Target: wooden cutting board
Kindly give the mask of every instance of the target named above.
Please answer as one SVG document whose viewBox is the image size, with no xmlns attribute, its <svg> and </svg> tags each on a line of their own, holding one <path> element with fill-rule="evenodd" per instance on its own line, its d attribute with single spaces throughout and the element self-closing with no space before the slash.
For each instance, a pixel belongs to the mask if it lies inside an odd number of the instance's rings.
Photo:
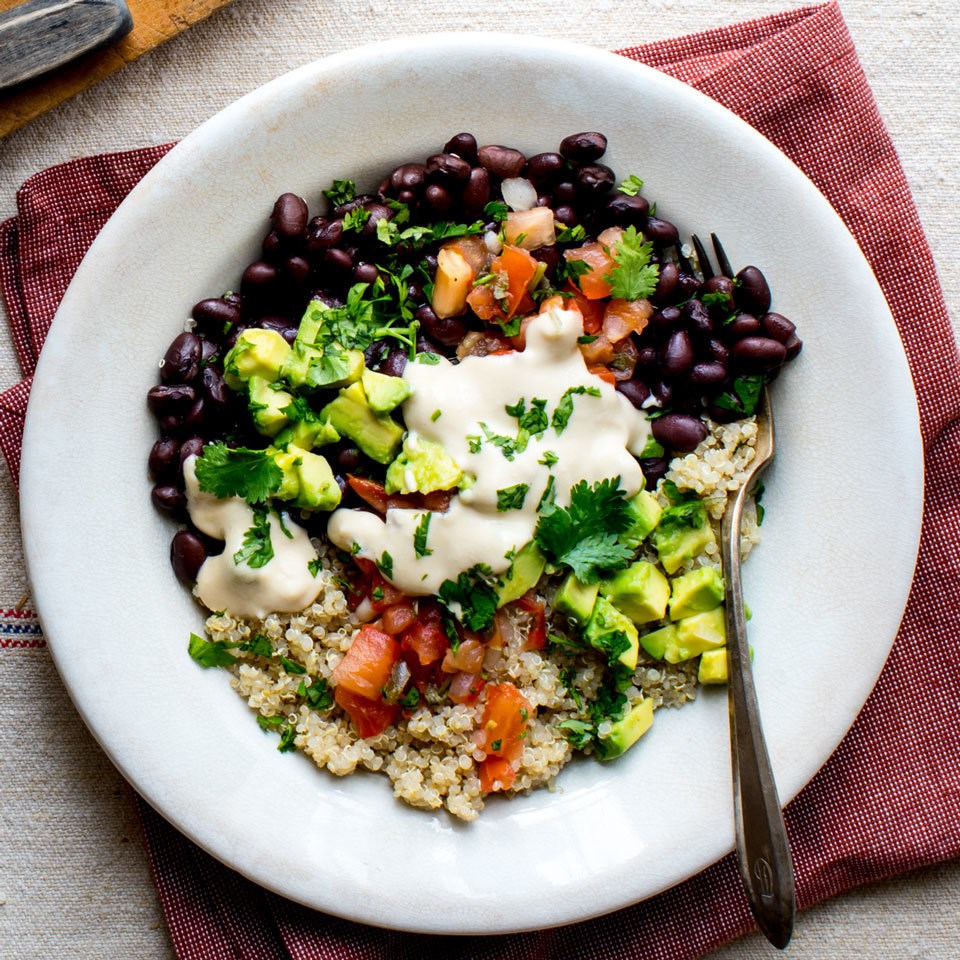
<svg viewBox="0 0 960 960">
<path fill-rule="evenodd" d="M 0 138 L 120 68 L 228 4 L 231 0 L 127 0 L 134 24 L 132 32 L 115 45 L 90 53 L 55 71 L 0 94 Z M 17 5 L 20 0 L 0 0 L 0 11 L 5 11 Z"/>
</svg>

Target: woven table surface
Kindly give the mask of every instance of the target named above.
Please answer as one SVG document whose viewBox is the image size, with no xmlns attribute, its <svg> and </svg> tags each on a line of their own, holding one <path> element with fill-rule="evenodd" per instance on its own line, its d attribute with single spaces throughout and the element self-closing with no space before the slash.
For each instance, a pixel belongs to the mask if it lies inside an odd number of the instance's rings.
<svg viewBox="0 0 960 960">
<path fill-rule="evenodd" d="M 97 746 L 75 712 L 44 648 L 35 647 L 36 623 L 15 613 L 31 607 L 22 564 L 15 494 L 7 476 L 0 478 L 0 605 L 7 644 L 0 646 L 0 958 L 91 958 L 167 960 L 173 956 L 143 852 L 130 791 Z M 784 0 L 651 0 L 643 4 L 611 0 L 554 0 L 546 12 L 497 0 L 466 0 L 455 8 L 438 0 L 421 0 L 415 13 L 397 2 L 281 4 L 268 0 L 238 0 L 210 19 L 0 142 L 0 220 L 14 213 L 14 191 L 30 174 L 72 157 L 176 140 L 229 102 L 275 76 L 318 57 L 372 40 L 431 30 L 488 29 L 571 38 L 609 49 L 664 38 L 801 6 Z M 960 175 L 960 12 L 943 0 L 925 4 L 878 5 L 867 0 L 846 0 L 841 6 L 887 127 L 896 145 L 937 263 L 955 330 L 960 331 L 960 232 L 956 225 L 956 188 Z M 937 866 L 842 895 L 801 915 L 789 957 L 954 960 L 960 943 L 954 920 L 960 913 L 960 863 Z M 713 957 L 734 960 L 772 956 L 772 949 L 756 935 L 723 947 Z M 7 336 L 0 337 L 0 390 L 21 379 Z"/>
</svg>

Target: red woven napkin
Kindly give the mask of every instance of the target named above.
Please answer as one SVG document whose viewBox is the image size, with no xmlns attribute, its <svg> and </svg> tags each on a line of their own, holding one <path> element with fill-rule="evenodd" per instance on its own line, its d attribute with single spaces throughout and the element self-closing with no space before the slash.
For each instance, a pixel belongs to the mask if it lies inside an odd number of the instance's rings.
<svg viewBox="0 0 960 960">
<path fill-rule="evenodd" d="M 958 356 L 933 264 L 906 183 L 837 6 L 832 3 L 682 38 L 620 51 L 674 75 L 737 112 L 793 158 L 831 201 L 859 242 L 886 293 L 910 362 L 920 406 L 926 465 L 926 502 L 918 568 L 903 623 L 882 676 L 853 728 L 833 756 L 787 811 L 801 908 L 857 884 L 960 855 L 960 490 L 960 374 Z M 145 839 L 170 931 L 180 960 L 362 960 L 459 956 L 485 960 L 550 957 L 688 960 L 753 927 L 732 855 L 668 892 L 610 917 L 550 931 L 504 937 L 443 938 L 388 932 L 318 914 L 268 893 L 212 860 L 141 802 Z M 0 446 L 16 478 L 23 417 L 36 358 L 62 293 L 89 243 L 125 194 L 169 147 L 76 160 L 32 177 L 18 194 L 18 216 L 0 227 L 0 280 L 25 381 L 0 396 Z"/>
</svg>

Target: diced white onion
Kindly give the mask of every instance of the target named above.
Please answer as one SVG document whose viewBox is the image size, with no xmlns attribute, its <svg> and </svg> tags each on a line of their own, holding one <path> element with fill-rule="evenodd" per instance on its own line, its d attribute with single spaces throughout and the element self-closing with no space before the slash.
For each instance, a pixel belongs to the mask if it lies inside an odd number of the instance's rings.
<svg viewBox="0 0 960 960">
<path fill-rule="evenodd" d="M 483 240 L 487 250 L 492 254 L 497 255 L 502 251 L 502 243 L 498 232 L 494 231 L 488 231 L 483 235 Z"/>
<path fill-rule="evenodd" d="M 531 182 L 524 178 L 510 178 L 503 181 L 501 187 L 504 201 L 511 210 L 518 212 L 532 209 L 537 204 L 537 191 Z"/>
</svg>

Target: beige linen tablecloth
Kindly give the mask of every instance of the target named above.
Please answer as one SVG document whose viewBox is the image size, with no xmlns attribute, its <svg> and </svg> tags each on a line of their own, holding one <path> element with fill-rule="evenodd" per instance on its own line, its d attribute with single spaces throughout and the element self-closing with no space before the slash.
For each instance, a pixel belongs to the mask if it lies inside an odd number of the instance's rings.
<svg viewBox="0 0 960 960">
<path fill-rule="evenodd" d="M 611 49 L 803 5 L 782 0 L 746 0 L 740 3 L 682 0 L 555 2 L 521 8 L 501 0 L 462 3 L 457 9 L 436 0 L 424 0 L 409 12 L 398 2 L 277 4 L 274 0 L 237 0 L 232 7 L 0 143 L 0 220 L 14 212 L 14 190 L 27 176 L 47 166 L 79 155 L 174 140 L 231 100 L 280 73 L 314 58 L 371 40 L 438 29 L 497 29 L 578 39 Z M 44 649 L 0 649 L 0 958 L 139 958 L 165 960 L 173 956 L 146 867 L 129 792 L 80 722 Z M 888 128 L 900 152 L 939 269 L 956 328 L 960 309 L 960 231 L 956 226 L 956 190 L 960 166 L 960 13 L 942 0 L 929 5 L 880 5 L 862 0 L 847 0 L 842 7 Z M 953 960 L 960 945 L 955 919 L 960 912 L 960 864 L 950 864 L 841 896 L 802 915 L 790 957 Z M 7 477 L 0 478 L 0 603 L 5 611 L 29 605 L 22 565 L 15 498 Z M 727 960 L 767 957 L 773 951 L 757 937 L 727 946 L 713 956 Z M 19 380 L 16 361 L 6 338 L 0 338 L 0 390 Z M 16 639 L 29 645 L 34 625 L 25 620 Z"/>
</svg>

